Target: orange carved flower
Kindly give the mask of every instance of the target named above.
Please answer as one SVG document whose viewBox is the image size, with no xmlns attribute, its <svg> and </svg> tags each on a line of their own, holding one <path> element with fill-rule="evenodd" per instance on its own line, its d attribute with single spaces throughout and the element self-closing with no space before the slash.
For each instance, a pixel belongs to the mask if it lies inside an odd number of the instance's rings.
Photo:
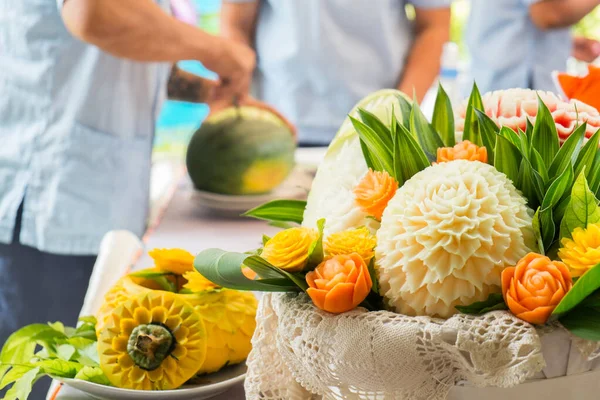
<svg viewBox="0 0 600 400">
<path fill-rule="evenodd" d="M 487 164 L 488 159 L 486 146 L 480 147 L 467 140 L 466 140 L 452 147 L 437 148 L 437 162 L 439 163 L 459 160 L 480 161 Z"/>
<path fill-rule="evenodd" d="M 387 206 L 388 202 L 392 199 L 395 194 L 398 187 L 398 182 L 385 171 L 374 171 L 370 169 L 365 176 L 354 189 L 355 199 L 358 206 L 369 215 L 381 220 L 383 212 Z"/>
<path fill-rule="evenodd" d="M 504 298 L 509 308 L 514 315 L 523 320 L 535 324 L 544 324 L 561 300 L 572 287 L 572 280 L 567 266 L 559 261 L 552 261 L 548 257 L 534 253 L 529 253 L 518 262 L 516 266 L 504 269 L 502 273 L 502 289 Z"/>
<path fill-rule="evenodd" d="M 365 261 L 358 254 L 354 253 L 350 255 L 338 255 L 328 259 L 319 264 L 315 270 L 310 272 L 306 276 L 306 280 L 309 286 L 307 292 L 316 306 L 321 309 L 333 313 L 342 313 L 356 308 L 368 295 L 372 287 L 372 281 Z"/>
</svg>

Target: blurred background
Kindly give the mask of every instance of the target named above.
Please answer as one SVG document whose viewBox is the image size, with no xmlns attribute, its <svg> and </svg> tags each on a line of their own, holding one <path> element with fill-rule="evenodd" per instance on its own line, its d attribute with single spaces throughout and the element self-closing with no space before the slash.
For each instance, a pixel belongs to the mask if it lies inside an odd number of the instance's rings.
<svg viewBox="0 0 600 400">
<path fill-rule="evenodd" d="M 208 114 L 209 110 L 206 105 L 181 102 L 168 100 L 165 104 L 158 120 L 154 146 L 154 157 L 158 159 L 183 157 L 188 142 L 191 136 Z M 458 96 L 464 96 L 470 89 L 472 82 L 469 76 L 469 63 L 470 59 L 464 39 L 465 29 L 469 13 L 469 0 L 454 0 L 452 7 L 451 40 L 457 45 L 458 69 L 459 73 L 456 84 Z M 195 9 L 194 16 L 197 26 L 206 31 L 217 34 L 219 30 L 219 15 L 221 4 L 221 0 L 189 0 Z M 574 27 L 575 33 L 579 35 L 600 40 L 600 8 L 597 8 Z M 182 62 L 178 65 L 183 69 L 204 76 L 212 76 L 210 71 L 206 70 L 199 62 Z M 568 64 L 568 72 L 576 73 L 586 67 L 580 62 L 572 58 Z M 431 101 L 435 94 L 433 90 L 426 98 L 423 107 L 426 111 L 432 106 Z M 190 18 L 189 13 L 181 18 Z"/>
</svg>

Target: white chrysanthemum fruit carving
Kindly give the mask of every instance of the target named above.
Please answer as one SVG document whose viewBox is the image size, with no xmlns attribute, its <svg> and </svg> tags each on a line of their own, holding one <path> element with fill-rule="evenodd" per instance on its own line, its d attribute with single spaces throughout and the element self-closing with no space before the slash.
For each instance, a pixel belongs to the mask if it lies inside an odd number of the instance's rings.
<svg viewBox="0 0 600 400">
<path fill-rule="evenodd" d="M 446 318 L 456 313 L 455 305 L 465 305 L 484 300 L 492 293 L 500 291 L 501 272 L 505 267 L 514 265 L 533 248 L 535 242 L 532 229 L 532 212 L 526 205 L 526 200 L 507 177 L 488 164 L 472 161 L 459 160 L 432 166 L 415 175 L 400 188 L 385 210 L 377 237 L 376 255 L 381 291 L 389 307 L 400 313 L 408 315 L 425 315 Z"/>
</svg>

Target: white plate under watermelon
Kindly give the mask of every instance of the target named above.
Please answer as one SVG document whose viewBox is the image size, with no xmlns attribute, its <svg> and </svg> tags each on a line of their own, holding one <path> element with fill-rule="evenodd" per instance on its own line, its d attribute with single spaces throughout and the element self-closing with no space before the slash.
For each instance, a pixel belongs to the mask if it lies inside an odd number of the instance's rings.
<svg viewBox="0 0 600 400">
<path fill-rule="evenodd" d="M 315 171 L 324 154 L 324 149 L 320 148 L 314 149 L 298 149 L 296 157 L 298 162 L 295 168 L 287 179 L 280 186 L 270 193 L 258 195 L 250 195 L 240 196 L 219 194 L 198 190 L 194 190 L 192 194 L 192 199 L 199 205 L 206 208 L 222 212 L 233 214 L 240 214 L 274 199 L 292 199 L 305 200 L 310 189 Z"/>
</svg>

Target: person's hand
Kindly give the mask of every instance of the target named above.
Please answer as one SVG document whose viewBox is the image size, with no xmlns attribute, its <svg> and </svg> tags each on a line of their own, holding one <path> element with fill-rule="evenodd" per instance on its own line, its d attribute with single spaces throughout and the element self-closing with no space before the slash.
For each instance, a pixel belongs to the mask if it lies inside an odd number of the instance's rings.
<svg viewBox="0 0 600 400">
<path fill-rule="evenodd" d="M 573 38 L 573 48 L 572 55 L 577 59 L 589 63 L 593 62 L 596 58 L 600 57 L 600 42 L 596 40 L 584 37 L 577 36 Z"/>
<path fill-rule="evenodd" d="M 295 138 L 297 134 L 297 130 L 294 124 L 293 124 L 282 114 L 274 107 L 249 95 L 245 95 L 237 100 L 237 105 L 232 97 L 227 99 L 222 98 L 209 102 L 210 111 L 209 116 L 214 114 L 228 107 L 239 106 L 250 106 L 264 109 L 272 113 L 281 119 L 293 133 Z"/>
<path fill-rule="evenodd" d="M 214 101 L 228 99 L 240 98 L 248 93 L 256 61 L 255 52 L 249 47 L 244 44 L 234 41 L 221 38 L 216 38 L 216 45 L 219 49 L 215 56 L 204 62 L 207 67 L 219 75 L 219 83 L 216 89 Z"/>
</svg>

